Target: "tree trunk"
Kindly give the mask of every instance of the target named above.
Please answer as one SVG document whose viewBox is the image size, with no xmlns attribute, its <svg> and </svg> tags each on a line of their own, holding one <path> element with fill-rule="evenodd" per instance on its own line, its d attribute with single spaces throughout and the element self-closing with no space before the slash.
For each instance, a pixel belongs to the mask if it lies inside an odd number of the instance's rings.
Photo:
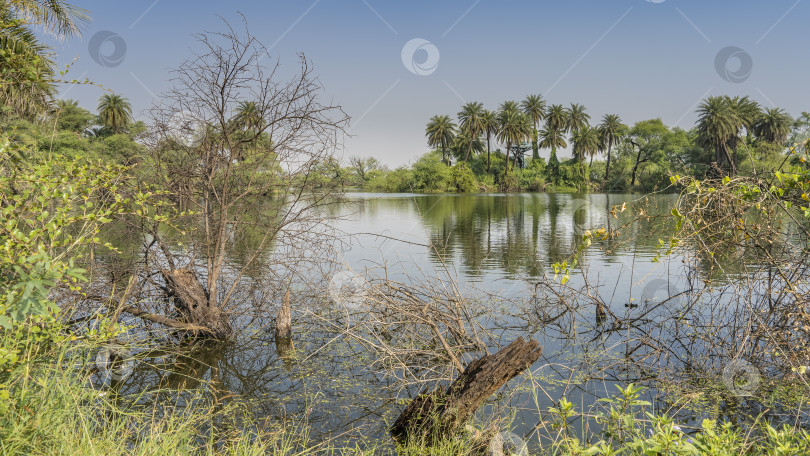
<svg viewBox="0 0 810 456">
<path fill-rule="evenodd" d="M 219 339 L 228 339 L 233 332 L 225 312 L 217 306 L 211 306 L 209 295 L 193 272 L 187 269 L 174 269 L 172 270 L 162 270 L 161 273 L 166 283 L 168 294 L 173 300 L 176 310 L 182 315 L 184 322 L 207 328 L 208 331 L 191 331 L 197 336 Z"/>
<path fill-rule="evenodd" d="M 609 177 L 609 172 L 610 168 L 611 158 L 612 140 L 610 140 L 608 144 L 607 159 L 606 171 L 605 176 L 605 185 L 607 184 Z"/>
<path fill-rule="evenodd" d="M 281 358 L 287 359 L 292 356 L 293 350 L 291 322 L 290 294 L 288 290 L 285 294 L 281 308 L 278 313 L 276 320 L 275 333 L 275 343 L 277 352 Z"/>
<path fill-rule="evenodd" d="M 640 163 L 640 159 L 642 151 L 641 147 L 635 144 L 634 145 L 639 148 L 638 152 L 636 162 L 633 169 L 631 183 L 631 187 L 635 186 L 636 176 L 637 170 Z"/>
<path fill-rule="evenodd" d="M 391 435 L 402 444 L 411 438 L 423 438 L 429 444 L 445 439 L 457 431 L 472 417 L 481 404 L 503 385 L 526 369 L 540 358 L 542 350 L 537 341 L 519 338 L 496 354 L 485 356 L 472 362 L 456 380 L 445 390 L 438 389 L 428 394 L 423 393 L 413 400 L 397 419 L 391 429 Z"/>
<path fill-rule="evenodd" d="M 538 136 L 538 131 L 536 126 L 534 129 L 532 141 L 532 149 L 533 153 L 532 158 L 533 160 L 537 160 L 541 157 L 539 157 Z"/>
<path fill-rule="evenodd" d="M 487 172 L 490 172 L 490 138 L 491 134 L 487 131 Z"/>
</svg>

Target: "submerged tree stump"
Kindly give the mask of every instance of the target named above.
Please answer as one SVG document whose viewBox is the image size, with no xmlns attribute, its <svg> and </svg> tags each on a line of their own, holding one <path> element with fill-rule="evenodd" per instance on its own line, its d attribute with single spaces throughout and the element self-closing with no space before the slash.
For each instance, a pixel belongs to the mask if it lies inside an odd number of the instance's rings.
<svg viewBox="0 0 810 456">
<path fill-rule="evenodd" d="M 291 320 L 290 294 L 288 290 L 284 296 L 281 308 L 277 315 L 275 329 L 275 343 L 277 351 L 280 357 L 286 359 L 291 357 L 293 352 Z"/>
<path fill-rule="evenodd" d="M 503 385 L 541 358 L 542 349 L 537 341 L 519 338 L 511 344 L 495 354 L 485 356 L 472 362 L 446 390 L 438 389 L 428 394 L 424 393 L 416 397 L 397 419 L 391 429 L 391 434 L 398 442 L 403 443 L 410 438 L 420 438 L 429 444 L 447 438 L 460 429 L 474 414 L 481 404 Z"/>
<path fill-rule="evenodd" d="M 168 294 L 173 300 L 176 309 L 188 323 L 206 328 L 209 331 L 194 331 L 195 335 L 220 339 L 228 339 L 232 334 L 232 329 L 226 314 L 219 307 L 211 305 L 208 293 L 193 272 L 187 269 L 175 269 L 171 270 L 162 270 L 161 273 L 166 283 Z"/>
</svg>

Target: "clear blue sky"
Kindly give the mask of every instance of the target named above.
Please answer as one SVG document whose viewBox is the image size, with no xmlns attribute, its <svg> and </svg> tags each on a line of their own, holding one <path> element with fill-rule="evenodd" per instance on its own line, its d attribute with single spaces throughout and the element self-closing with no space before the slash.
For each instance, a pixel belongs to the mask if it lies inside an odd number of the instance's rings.
<svg viewBox="0 0 810 456">
<path fill-rule="evenodd" d="M 89 79 L 129 98 L 138 118 L 168 86 L 169 70 L 188 57 L 194 32 L 223 29 L 220 17 L 237 22 L 239 11 L 248 18 L 249 27 L 284 64 L 295 65 L 296 53 L 302 50 L 313 63 L 327 93 L 353 117 L 352 135 L 341 155 L 373 156 L 390 165 L 407 164 L 426 151 L 424 125 L 433 114 L 455 115 L 463 101 L 480 101 L 493 110 L 504 100 L 521 99 L 531 93 L 543 94 L 550 103 L 583 103 L 594 121 L 606 113 L 618 113 L 627 124 L 660 116 L 667 124 L 690 128 L 695 121 L 694 108 L 703 97 L 711 94 L 748 95 L 766 106 L 780 106 L 795 116 L 810 109 L 808 45 L 810 41 L 810 0 L 572 0 L 544 1 L 488 0 L 427 1 L 355 0 L 218 1 L 142 0 L 127 1 L 73 0 L 76 5 L 88 9 L 94 20 L 82 38 L 54 44 L 62 65 L 78 57 L 70 76 Z M 91 57 L 91 37 L 109 30 L 127 45 L 123 59 L 116 67 L 99 64 Z M 74 86 L 63 93 L 93 111 L 102 92 L 99 88 Z M 416 38 L 433 43 L 415 53 L 416 73 L 408 70 L 401 57 L 404 45 Z M 741 49 L 728 59 L 723 75 L 716 70 L 717 53 L 731 45 Z M 419 68 L 433 49 L 439 50 L 436 68 Z M 115 39 L 103 43 L 101 55 L 114 53 Z"/>
</svg>

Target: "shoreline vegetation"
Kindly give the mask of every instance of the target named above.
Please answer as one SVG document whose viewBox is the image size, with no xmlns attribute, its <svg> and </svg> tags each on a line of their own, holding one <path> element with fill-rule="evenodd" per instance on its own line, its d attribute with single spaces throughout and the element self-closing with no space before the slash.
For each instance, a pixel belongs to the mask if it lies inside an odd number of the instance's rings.
<svg viewBox="0 0 810 456">
<path fill-rule="evenodd" d="M 62 1 L 13 0 L 0 5 L 0 363 L 0 454 L 122 455 L 126 454 L 233 455 L 389 454 L 414 455 L 542 454 L 555 455 L 810 455 L 807 412 L 810 347 L 810 225 L 810 113 L 793 120 L 779 108 L 764 109 L 747 97 L 709 97 L 700 104 L 696 128 L 684 131 L 652 118 L 627 126 L 613 113 L 593 123 L 584 105 L 549 105 L 537 95 L 487 111 L 479 102 L 464 105 L 456 117 L 435 115 L 425 127 L 428 144 L 435 149 L 410 166 L 389 170 L 373 158 L 352 158 L 346 167 L 334 156 L 349 119 L 339 106 L 322 101 L 322 89 L 303 54 L 291 79 L 280 80 L 265 48 L 249 31 L 224 23 L 223 32 L 199 35 L 197 51 L 176 69 L 172 88 L 144 121 L 136 121 L 124 95 L 104 92 L 94 113 L 56 95 L 59 85 L 86 82 L 65 80 L 34 31 L 41 28 L 65 39 L 79 37 L 88 13 Z M 550 407 L 536 406 L 538 426 L 530 431 L 531 447 L 511 432 L 511 397 L 545 400 L 544 380 L 524 371 L 520 390 L 508 385 L 492 397 L 494 415 L 481 412 L 460 433 L 436 442 L 405 435 L 399 445 L 387 434 L 346 443 L 333 436 L 315 439 L 310 417 L 316 394 L 297 415 L 258 415 L 267 398 L 242 397 L 225 386 L 218 365 L 195 364 L 187 355 L 199 346 L 231 344 L 270 332 L 281 301 L 289 329 L 260 348 L 279 355 L 261 369 L 306 375 L 311 356 L 342 336 L 351 341 L 351 357 L 363 358 L 365 372 L 404 390 L 447 384 L 503 340 L 520 317 L 530 336 L 543 327 L 558 328 L 560 334 L 580 334 L 578 316 L 594 314 L 599 334 L 629 335 L 619 343 L 643 342 L 623 356 L 638 377 L 653 382 L 657 360 L 644 365 L 648 356 L 669 354 L 676 341 L 688 341 L 689 361 L 679 364 L 678 353 L 667 359 L 686 380 L 670 383 L 669 402 L 645 400 L 643 386 L 628 381 L 585 410 L 559 395 Z M 633 220 L 623 227 L 594 227 L 577 234 L 577 245 L 540 285 L 552 291 L 519 315 L 495 315 L 498 310 L 467 299 L 452 280 L 393 282 L 385 275 L 360 296 L 364 306 L 343 303 L 307 273 L 331 260 L 338 237 L 329 231 L 328 219 L 347 187 L 380 192 L 581 191 L 652 193 L 672 189 L 679 198 L 667 214 L 648 214 L 643 204 L 610 208 L 610 214 L 627 211 Z M 622 234 L 650 219 L 664 219 L 670 231 L 660 237 L 660 258 L 688 251 L 684 266 L 695 281 L 685 306 L 658 310 L 659 320 L 614 316 L 595 285 L 574 290 L 568 280 L 575 271 L 588 274 L 580 259 L 589 248 L 615 248 Z M 162 381 L 147 389 L 124 389 L 133 352 L 143 359 L 171 359 L 155 369 Z M 686 424 L 677 414 L 695 402 L 704 407 L 706 419 Z M 756 382 L 716 365 L 737 366 L 742 356 L 757 373 Z M 725 289 L 712 281 L 730 264 L 742 273 Z M 349 310 L 374 323 L 350 324 Z M 720 408 L 747 411 L 728 420 Z M 562 161 L 558 155 L 570 145 L 574 157 Z M 400 411 L 414 399 L 396 397 Z M 235 73 L 231 81 L 217 77 L 226 70 Z M 331 286 L 332 269 L 319 278 Z M 694 309 L 710 305 L 708 317 Z"/>
<path fill-rule="evenodd" d="M 412 165 L 389 169 L 373 158 L 350 157 L 349 165 L 336 171 L 335 176 L 344 180 L 348 187 L 366 191 L 430 193 L 535 192 L 658 192 L 670 187 L 670 176 L 678 175 L 701 179 L 729 175 L 754 175 L 777 171 L 800 164 L 810 143 L 810 113 L 804 112 L 794 120 L 783 109 L 762 107 L 748 97 L 713 96 L 703 100 L 697 109 L 699 120 L 691 130 L 668 126 L 659 119 L 642 120 L 628 127 L 617 114 L 607 114 L 592 124 L 586 108 L 579 104 L 548 106 L 540 95 L 530 95 L 521 102 L 506 101 L 495 111 L 486 110 L 481 103 L 474 102 L 463 105 L 455 122 L 450 116 L 438 115 L 431 118 L 426 127 L 427 142 L 434 150 L 422 156 Z M 563 160 L 558 154 L 568 147 L 573 156 Z M 540 157 L 546 150 L 550 159 Z"/>
</svg>

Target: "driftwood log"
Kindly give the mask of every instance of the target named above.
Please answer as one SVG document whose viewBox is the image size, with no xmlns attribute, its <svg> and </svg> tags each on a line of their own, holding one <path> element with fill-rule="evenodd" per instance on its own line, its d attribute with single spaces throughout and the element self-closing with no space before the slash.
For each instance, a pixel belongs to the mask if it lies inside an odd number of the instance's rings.
<svg viewBox="0 0 810 456">
<path fill-rule="evenodd" d="M 472 417 L 481 404 L 502 386 L 530 366 L 540 358 L 542 350 L 537 341 L 519 338 L 511 344 L 495 354 L 485 356 L 470 363 L 460 375 L 446 390 L 438 389 L 430 393 L 423 393 L 416 397 L 400 415 L 391 428 L 391 434 L 400 444 L 412 438 L 422 439 L 426 443 L 431 444 L 453 435 Z"/>
<path fill-rule="evenodd" d="M 211 305 L 208 293 L 193 272 L 187 269 L 174 269 L 170 270 L 162 270 L 161 273 L 166 284 L 167 293 L 173 300 L 176 309 L 187 323 L 206 328 L 206 331 L 192 331 L 198 336 L 220 339 L 228 339 L 232 334 L 232 329 L 227 316 L 218 306 Z"/>
</svg>

